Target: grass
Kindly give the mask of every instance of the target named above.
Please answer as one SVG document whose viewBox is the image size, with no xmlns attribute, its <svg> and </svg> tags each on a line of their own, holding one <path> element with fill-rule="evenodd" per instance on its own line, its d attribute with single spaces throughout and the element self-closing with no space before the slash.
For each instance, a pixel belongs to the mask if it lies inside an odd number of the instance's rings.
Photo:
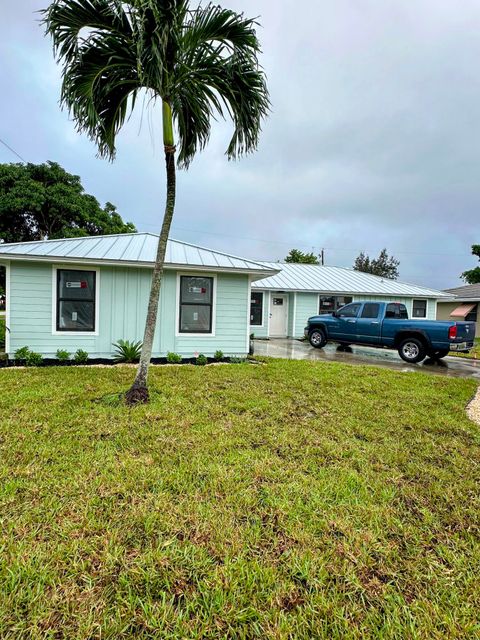
<svg viewBox="0 0 480 640">
<path fill-rule="evenodd" d="M 452 352 L 448 355 L 453 356 L 466 358 L 473 359 L 479 359 L 480 357 L 480 337 L 476 338 L 475 339 L 475 343 L 473 349 L 467 353 Z"/>
<path fill-rule="evenodd" d="M 377 368 L 276 360 L 259 366 L 157 367 L 150 374 L 155 393 L 151 405 L 128 410 L 118 400 L 118 390 L 127 388 L 133 372 L 127 368 L 59 368 L 0 371 L 0 638 L 134 639 L 324 639 L 479 638 L 480 568 L 480 429 L 466 418 L 464 408 L 476 389 L 472 380 L 392 372 Z"/>
</svg>

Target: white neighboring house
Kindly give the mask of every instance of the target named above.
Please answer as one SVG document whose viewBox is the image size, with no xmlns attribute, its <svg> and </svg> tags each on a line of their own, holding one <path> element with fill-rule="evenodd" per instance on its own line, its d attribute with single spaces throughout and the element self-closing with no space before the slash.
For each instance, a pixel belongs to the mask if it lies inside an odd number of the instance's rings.
<svg viewBox="0 0 480 640">
<path fill-rule="evenodd" d="M 256 338 L 265 338 L 288 337 L 301 338 L 308 318 L 314 315 L 331 312 L 350 302 L 367 300 L 404 303 L 411 318 L 436 320 L 437 314 L 437 301 L 448 298 L 448 293 L 390 279 L 380 277 L 346 268 L 306 264 L 263 262 L 266 267 L 279 269 L 279 273 L 252 283 L 250 317 L 251 331 Z"/>
</svg>

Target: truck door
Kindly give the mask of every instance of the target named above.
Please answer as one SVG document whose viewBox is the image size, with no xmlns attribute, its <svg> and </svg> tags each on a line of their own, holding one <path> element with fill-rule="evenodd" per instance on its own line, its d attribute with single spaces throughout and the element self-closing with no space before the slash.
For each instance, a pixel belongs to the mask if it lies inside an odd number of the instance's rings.
<svg viewBox="0 0 480 640">
<path fill-rule="evenodd" d="M 332 338 L 343 342 L 355 342 L 357 338 L 357 317 L 362 303 L 351 303 L 339 309 L 336 315 L 336 321 L 329 333 Z"/>
<path fill-rule="evenodd" d="M 381 332 L 381 322 L 379 317 L 380 313 L 380 304 L 368 302 L 364 304 L 356 323 L 357 329 L 357 339 L 359 343 L 372 344 L 377 344 L 380 342 Z"/>
</svg>

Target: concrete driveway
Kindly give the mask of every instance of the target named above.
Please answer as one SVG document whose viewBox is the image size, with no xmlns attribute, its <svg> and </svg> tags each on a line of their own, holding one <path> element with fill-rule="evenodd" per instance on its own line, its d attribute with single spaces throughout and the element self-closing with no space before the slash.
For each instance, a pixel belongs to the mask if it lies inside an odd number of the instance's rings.
<svg viewBox="0 0 480 640">
<path fill-rule="evenodd" d="M 419 364 L 411 365 L 404 362 L 395 351 L 387 349 L 379 349 L 363 346 L 339 347 L 334 343 L 329 343 L 322 349 L 314 349 L 309 343 L 293 339 L 272 339 L 268 340 L 254 340 L 255 355 L 260 355 L 279 358 L 322 361 L 379 366 L 394 370 L 405 372 L 411 372 L 420 371 L 428 373 L 458 377 L 467 377 L 480 379 L 480 360 L 472 360 L 454 357 L 447 357 L 439 361 L 435 361 L 428 359 Z"/>
</svg>

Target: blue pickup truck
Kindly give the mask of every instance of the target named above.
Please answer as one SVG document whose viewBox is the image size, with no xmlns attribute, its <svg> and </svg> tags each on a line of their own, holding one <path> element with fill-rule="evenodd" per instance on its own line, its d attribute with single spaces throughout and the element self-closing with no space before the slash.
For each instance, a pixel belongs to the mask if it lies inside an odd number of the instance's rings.
<svg viewBox="0 0 480 640">
<path fill-rule="evenodd" d="M 468 352 L 474 346 L 475 330 L 475 322 L 435 321 L 409 319 L 405 305 L 397 302 L 388 303 L 382 302 L 366 301 L 347 304 L 334 313 L 309 317 L 305 335 L 313 347 L 322 348 L 330 340 L 345 346 L 356 344 L 397 349 L 401 358 L 408 363 L 417 363 L 428 357 L 438 359 L 445 357 L 450 351 Z"/>
</svg>

